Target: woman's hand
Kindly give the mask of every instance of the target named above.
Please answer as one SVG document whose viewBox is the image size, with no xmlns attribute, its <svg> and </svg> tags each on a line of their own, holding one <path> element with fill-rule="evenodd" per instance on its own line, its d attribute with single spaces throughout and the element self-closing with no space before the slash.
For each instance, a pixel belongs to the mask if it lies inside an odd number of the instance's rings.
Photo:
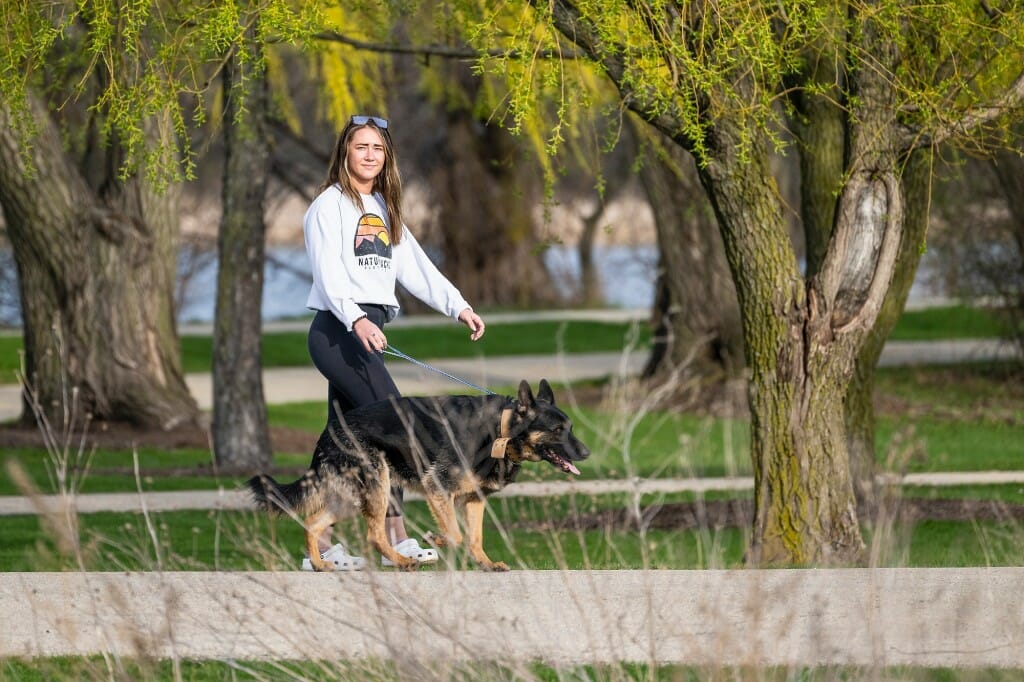
<svg viewBox="0 0 1024 682">
<path fill-rule="evenodd" d="M 458 315 L 458 320 L 467 326 L 471 331 L 471 340 L 475 341 L 482 337 L 485 331 L 485 324 L 481 317 L 474 312 L 471 308 L 466 308 Z"/>
<path fill-rule="evenodd" d="M 357 338 L 368 352 L 382 352 L 388 345 L 387 340 L 382 330 L 368 318 L 364 317 L 357 320 L 353 325 L 352 329 Z"/>
</svg>

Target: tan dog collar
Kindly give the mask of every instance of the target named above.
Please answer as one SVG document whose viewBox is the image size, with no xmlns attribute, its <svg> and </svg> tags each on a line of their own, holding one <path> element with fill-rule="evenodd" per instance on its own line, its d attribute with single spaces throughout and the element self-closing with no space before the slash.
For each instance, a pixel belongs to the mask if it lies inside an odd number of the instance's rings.
<svg viewBox="0 0 1024 682">
<path fill-rule="evenodd" d="M 509 434 L 509 430 L 513 408 L 507 407 L 502 410 L 499 432 L 499 437 L 493 442 L 491 452 L 491 457 L 497 459 L 502 459 L 505 457 L 508 444 L 510 440 Z"/>
</svg>

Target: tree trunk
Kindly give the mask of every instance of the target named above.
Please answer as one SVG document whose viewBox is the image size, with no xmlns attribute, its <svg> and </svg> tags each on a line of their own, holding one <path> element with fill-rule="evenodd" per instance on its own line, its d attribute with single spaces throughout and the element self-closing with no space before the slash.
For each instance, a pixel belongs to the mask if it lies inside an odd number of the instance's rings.
<svg viewBox="0 0 1024 682">
<path fill-rule="evenodd" d="M 659 252 L 655 302 L 652 311 L 653 347 L 642 376 L 655 380 L 670 376 L 686 365 L 688 374 L 703 377 L 717 377 L 738 372 L 744 367 L 742 333 L 736 293 L 714 216 L 703 191 L 691 156 L 655 131 L 636 126 L 636 135 L 645 137 L 654 149 L 640 169 L 641 180 L 654 214 Z"/>
<path fill-rule="evenodd" d="M 580 289 L 579 302 L 585 307 L 601 307 L 604 303 L 604 297 L 600 275 L 594 262 L 594 246 L 600 219 L 603 214 L 603 208 L 602 202 L 595 202 L 593 211 L 585 215 L 580 215 L 583 225 L 577 247 L 577 251 L 580 264 Z"/>
<path fill-rule="evenodd" d="M 1008 231 L 1012 244 L 1007 257 L 1008 264 L 1003 281 L 997 289 L 1005 298 L 1003 308 L 1010 332 L 1010 337 L 1017 345 L 1019 350 L 1024 354 L 1024 161 L 1019 154 L 1003 150 L 997 154 L 992 163 L 1009 210 L 1009 220 Z"/>
<path fill-rule="evenodd" d="M 806 73 L 802 77 L 818 87 L 814 90 L 802 87 L 794 90 L 792 128 L 797 139 L 800 164 L 800 213 L 805 239 L 806 277 L 812 277 L 817 273 L 825 257 L 833 229 L 838 195 L 841 188 L 846 163 L 845 154 L 845 140 L 846 130 L 841 78 L 831 46 L 817 45 L 805 54 Z M 832 31 L 841 31 L 842 15 L 832 15 Z"/>
<path fill-rule="evenodd" d="M 541 257 L 535 250 L 532 183 L 523 176 L 516 139 L 504 128 L 479 121 L 470 110 L 452 108 L 446 113 L 444 158 L 431 175 L 431 185 L 437 205 L 444 252 L 442 270 L 455 283 L 470 302 L 479 305 L 524 307 L 557 300 Z"/>
<path fill-rule="evenodd" d="M 270 168 L 270 154 L 265 119 L 267 108 L 267 86 L 255 39 L 255 27 L 250 27 L 247 37 L 251 40 L 239 46 L 226 65 L 223 81 L 226 96 L 225 121 L 225 160 L 223 186 L 223 211 L 218 238 L 219 263 L 213 346 L 213 440 L 215 459 L 220 468 L 236 471 L 266 470 L 272 460 L 262 379 L 261 354 L 261 309 L 265 252 L 265 227 L 263 205 Z"/>
<path fill-rule="evenodd" d="M 724 124 L 718 126 L 709 151 L 713 160 L 700 171 L 718 218 L 741 307 L 747 363 L 752 373 L 749 392 L 755 489 L 755 520 L 747 562 L 752 565 L 793 564 L 845 564 L 859 562 L 864 551 L 850 476 L 844 417 L 843 400 L 863 332 L 858 324 L 855 299 L 845 300 L 834 290 L 836 277 L 826 260 L 826 275 L 805 289 L 788 237 L 769 166 L 768 141 L 761 139 L 746 153 L 749 160 L 738 161 L 739 135 Z M 850 183 L 841 202 L 842 237 L 872 232 L 878 228 L 863 221 L 885 219 L 883 214 L 855 210 L 860 206 L 884 199 L 876 183 L 861 179 Z M 851 288 L 840 276 L 844 292 Z"/>
<path fill-rule="evenodd" d="M 896 119 L 901 104 L 893 78 L 900 55 L 885 12 L 874 1 L 838 19 L 851 27 L 847 42 L 855 67 L 847 71 L 849 99 L 844 103 L 844 163 L 832 231 L 813 276 L 803 279 L 783 219 L 783 204 L 769 165 L 769 135 L 761 115 L 771 118 L 766 109 L 720 106 L 722 102 L 754 103 L 778 88 L 758 81 L 758 68 L 736 69 L 722 62 L 728 83 L 706 85 L 699 76 L 700 86 L 675 99 L 634 77 L 638 70 L 627 50 L 609 49 L 609 34 L 577 4 L 558 1 L 544 4 L 548 17 L 558 30 L 597 59 L 620 90 L 623 103 L 684 148 L 701 154 L 700 176 L 715 211 L 740 306 L 746 358 L 750 373 L 751 447 L 755 480 L 755 518 L 747 560 L 751 564 L 844 564 L 860 562 L 864 553 L 850 471 L 844 402 L 858 356 L 877 319 L 895 270 L 904 224 L 903 191 L 900 175 L 905 132 Z M 680 73 L 690 67 L 666 48 L 667 73 Z M 695 11 L 695 20 L 718 19 L 717 10 Z M 675 40 L 658 33 L 651 41 Z M 681 15 L 671 14 L 674 31 Z M 847 55 L 839 54 L 838 63 L 848 64 Z M 856 61 L 870 54 L 870 65 Z M 696 50 L 705 47 L 695 36 Z M 655 18 L 650 25 L 661 31 Z"/>
<path fill-rule="evenodd" d="M 102 194 L 92 191 L 61 144 L 59 133 L 40 100 L 29 98 L 38 135 L 30 141 L 18 140 L 7 106 L 0 103 L 0 199 L 18 269 L 26 360 L 26 384 L 53 424 L 67 427 L 69 417 L 119 421 L 167 429 L 196 419 L 199 411 L 184 382 L 174 318 L 173 293 L 177 226 L 174 191 L 159 194 L 138 177 L 124 183 L 106 182 Z M 23 421 L 31 417 L 27 392 Z"/>
<path fill-rule="evenodd" d="M 875 433 L 876 425 L 873 402 L 875 370 L 885 344 L 903 311 L 915 278 L 922 252 L 929 221 L 930 188 L 932 156 L 931 149 L 914 151 L 903 171 L 902 182 L 906 205 L 903 232 L 895 273 L 878 317 L 859 354 L 846 398 L 846 421 L 850 454 L 850 468 L 858 501 L 872 509 L 877 498 Z"/>
<path fill-rule="evenodd" d="M 413 107 L 393 101 L 394 108 L 403 110 L 401 124 L 394 127 L 401 160 L 412 156 L 427 180 L 427 195 L 432 211 L 430 226 L 436 235 L 425 239 L 423 227 L 410 225 L 426 247 L 440 247 L 439 269 L 456 285 L 473 306 L 526 307 L 560 301 L 537 247 L 535 209 L 541 199 L 541 175 L 528 164 L 522 141 L 498 122 L 487 120 L 477 103 L 483 83 L 467 63 L 450 61 L 432 63 L 428 72 L 409 58 L 398 61 L 398 67 L 409 88 L 423 86 L 423 78 L 430 78 L 430 90 L 444 94 L 434 102 L 425 94 Z M 418 303 L 404 300 L 403 306 L 413 310 Z"/>
</svg>

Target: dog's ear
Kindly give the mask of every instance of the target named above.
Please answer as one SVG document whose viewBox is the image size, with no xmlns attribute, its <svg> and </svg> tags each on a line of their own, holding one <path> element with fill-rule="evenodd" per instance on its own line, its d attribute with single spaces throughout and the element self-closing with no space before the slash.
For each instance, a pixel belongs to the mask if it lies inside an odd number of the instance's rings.
<svg viewBox="0 0 1024 682">
<path fill-rule="evenodd" d="M 519 386 L 518 397 L 519 407 L 520 411 L 525 411 L 533 407 L 535 403 L 533 394 L 528 382 L 526 380 L 522 380 Z"/>
<path fill-rule="evenodd" d="M 553 405 L 555 404 L 555 400 L 553 392 L 548 382 L 543 377 L 540 381 L 537 399 L 540 402 L 545 402 Z"/>
</svg>

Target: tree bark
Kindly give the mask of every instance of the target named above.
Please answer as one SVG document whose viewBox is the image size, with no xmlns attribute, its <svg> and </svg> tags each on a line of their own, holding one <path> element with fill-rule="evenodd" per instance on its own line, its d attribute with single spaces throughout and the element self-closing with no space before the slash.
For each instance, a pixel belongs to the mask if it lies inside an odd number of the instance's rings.
<svg viewBox="0 0 1024 682">
<path fill-rule="evenodd" d="M 801 81 L 813 83 L 817 88 L 812 92 L 803 87 L 795 89 L 791 100 L 794 105 L 794 114 L 791 119 L 799 153 L 800 179 L 800 214 L 805 240 L 806 276 L 811 277 L 817 273 L 824 259 L 833 230 L 837 200 L 846 164 L 845 147 L 846 128 L 841 85 L 842 74 L 838 70 L 839 55 L 834 54 L 835 46 L 826 44 L 813 46 L 805 52 L 805 70 Z M 832 31 L 841 31 L 841 15 L 832 16 Z"/>
<path fill-rule="evenodd" d="M 685 365 L 687 375 L 710 378 L 737 373 L 744 367 L 742 333 L 736 293 L 713 212 L 703 191 L 691 156 L 658 132 L 637 127 L 636 135 L 646 137 L 654 151 L 640 169 L 641 180 L 654 214 L 659 252 L 655 302 L 652 311 L 653 341 L 651 354 L 642 375 L 655 381 L 673 375 Z"/>
<path fill-rule="evenodd" d="M 877 319 L 858 356 L 846 397 L 846 423 L 850 454 L 850 467 L 856 496 L 865 508 L 873 508 L 877 500 L 877 455 L 875 436 L 876 424 L 873 401 L 875 371 L 885 344 L 904 309 L 915 278 L 922 252 L 929 221 L 930 187 L 932 172 L 932 150 L 920 149 L 911 154 L 903 170 L 902 182 L 906 205 L 903 233 L 893 278 Z"/>
<path fill-rule="evenodd" d="M 261 310 L 265 253 L 265 227 L 263 206 L 270 169 L 270 153 L 265 118 L 267 107 L 267 85 L 255 36 L 255 27 L 250 27 L 247 42 L 236 47 L 236 52 L 230 56 L 223 77 L 225 97 L 225 160 L 223 182 L 223 212 L 218 235 L 218 256 L 219 262 L 213 343 L 213 444 L 216 463 L 224 470 L 241 471 L 266 470 L 272 461 L 262 379 L 261 344 L 262 321 Z"/>
<path fill-rule="evenodd" d="M 1010 338 L 1015 342 L 1020 350 L 1024 353 L 1024 161 L 1018 153 L 1004 150 L 998 153 L 992 163 L 1009 210 L 1009 224 L 1007 228 L 1013 248 L 1007 250 L 1011 255 L 1007 257 L 1008 262 L 1004 282 L 997 290 L 1002 292 L 1005 299 L 1003 308 L 1008 324 Z"/>
<path fill-rule="evenodd" d="M 25 350 L 26 388 L 23 421 L 30 420 L 29 391 L 54 425 L 67 426 L 71 417 L 130 422 L 141 426 L 167 429 L 196 419 L 199 411 L 184 382 L 174 318 L 173 297 L 177 226 L 174 189 L 160 194 L 138 176 L 121 183 L 108 178 L 99 191 L 92 190 L 61 143 L 57 127 L 39 100 L 30 96 L 30 106 L 38 134 L 30 141 L 18 139 L 6 104 L 0 104 L 0 197 L 18 270 Z"/>
<path fill-rule="evenodd" d="M 523 176 L 516 141 L 510 133 L 499 126 L 482 122 L 469 110 L 449 108 L 446 115 L 443 162 L 435 166 L 430 178 L 438 211 L 438 221 L 443 237 L 443 270 L 469 300 L 478 305 L 523 307 L 557 300 L 540 256 L 535 250 L 533 205 L 534 184 Z"/>
<path fill-rule="evenodd" d="M 585 307 L 600 307 L 605 303 L 600 274 L 594 261 L 594 248 L 600 219 L 603 214 L 603 207 L 602 202 L 596 202 L 592 212 L 580 216 L 583 224 L 577 247 L 580 266 L 580 286 L 579 303 Z"/>
<path fill-rule="evenodd" d="M 541 174 L 527 164 L 521 141 L 501 124 L 481 117 L 479 104 L 481 82 L 467 63 L 447 61 L 433 64 L 429 70 L 430 90 L 443 92 L 444 103 L 433 102 L 425 95 L 412 107 L 394 102 L 395 109 L 402 108 L 401 125 L 396 125 L 394 133 L 400 153 L 399 161 L 412 156 L 426 179 L 431 212 L 428 238 L 424 226 L 409 225 L 429 250 L 432 245 L 440 249 L 438 266 L 474 306 L 526 307 L 559 301 L 537 248 L 535 208 L 541 198 Z M 423 67 L 405 58 L 397 63 L 407 88 L 422 87 Z M 403 308 L 415 309 L 419 302 L 402 299 Z"/>
<path fill-rule="evenodd" d="M 815 293 L 804 290 L 769 168 L 767 141 L 762 139 L 747 153 L 748 162 L 735 163 L 739 136 L 721 124 L 712 139 L 714 160 L 700 172 L 717 215 L 741 307 L 747 363 L 750 369 L 751 448 L 755 478 L 755 520 L 747 561 L 751 565 L 856 563 L 864 550 L 849 474 L 842 405 L 846 376 L 851 372 L 855 347 L 849 336 L 839 338 L 828 333 L 828 316 L 823 316 Z"/>
</svg>

